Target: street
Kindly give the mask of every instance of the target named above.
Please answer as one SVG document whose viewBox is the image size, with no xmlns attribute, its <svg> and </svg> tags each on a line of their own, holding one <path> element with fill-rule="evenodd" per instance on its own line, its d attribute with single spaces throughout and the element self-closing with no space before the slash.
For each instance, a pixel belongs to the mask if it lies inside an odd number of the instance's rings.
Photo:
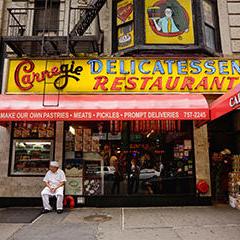
<svg viewBox="0 0 240 240">
<path fill-rule="evenodd" d="M 139 239 L 153 240 L 157 239 L 170 240 L 197 240 L 201 239 L 208 240 L 239 240 L 240 236 L 240 211 L 231 208 L 226 205 L 218 205 L 220 206 L 200 207 L 181 207 L 147 208 L 112 208 L 106 209 L 86 208 L 82 208 L 66 211 L 60 215 L 53 212 L 45 215 L 41 215 L 30 224 L 0 223 L 0 240 L 49 240 L 53 239 L 62 240 L 68 239 L 75 240 L 122 240 L 126 239 L 131 240 Z"/>
</svg>

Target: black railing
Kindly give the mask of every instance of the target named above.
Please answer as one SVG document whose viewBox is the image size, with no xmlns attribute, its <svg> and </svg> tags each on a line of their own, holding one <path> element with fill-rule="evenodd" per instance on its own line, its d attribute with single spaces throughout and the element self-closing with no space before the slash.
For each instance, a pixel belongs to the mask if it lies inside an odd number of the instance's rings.
<svg viewBox="0 0 240 240">
<path fill-rule="evenodd" d="M 8 8 L 9 15 L 8 22 L 8 28 L 7 35 L 10 36 L 66 36 L 70 34 L 73 30 L 75 26 L 79 23 L 79 21 L 85 17 L 86 11 L 94 9 L 92 7 L 84 6 L 79 7 L 71 7 L 69 12 L 69 16 L 61 19 L 58 15 L 57 18 L 59 19 L 50 20 L 55 16 L 46 16 L 45 8 Z M 93 28 L 91 25 L 92 21 L 91 22 L 85 31 L 85 35 L 94 35 Z M 97 26 L 97 30 L 101 26 Z M 39 16 L 41 18 L 36 18 Z"/>
<path fill-rule="evenodd" d="M 38 56 L 50 55 L 53 56 L 63 55 L 65 56 L 71 54 L 76 55 L 79 53 L 102 53 L 103 49 L 103 32 L 100 28 L 100 23 L 98 14 L 100 5 L 98 5 L 98 10 L 93 8 L 95 6 L 82 6 L 72 7 L 71 2 L 69 9 L 62 12 L 58 9 L 38 8 L 8 8 L 9 15 L 8 22 L 7 36 L 4 36 L 4 42 L 19 56 L 25 55 Z M 95 12 L 95 15 L 91 15 L 89 18 L 85 19 L 86 15 L 88 11 Z M 92 23 L 95 18 L 97 22 Z M 103 0 L 98 1 L 103 2 Z"/>
</svg>

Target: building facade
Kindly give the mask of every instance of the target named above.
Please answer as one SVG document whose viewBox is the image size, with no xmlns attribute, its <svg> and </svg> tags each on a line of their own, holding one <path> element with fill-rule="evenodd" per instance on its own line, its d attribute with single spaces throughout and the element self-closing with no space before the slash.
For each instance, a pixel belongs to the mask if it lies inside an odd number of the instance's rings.
<svg viewBox="0 0 240 240">
<path fill-rule="evenodd" d="M 9 115 L 0 108 L 1 117 L 0 132 L 0 199 L 6 206 L 10 201 L 21 203 L 39 203 L 43 176 L 50 159 L 59 160 L 67 175 L 68 181 L 65 194 L 74 196 L 77 204 L 93 206 L 182 205 L 211 203 L 217 192 L 221 195 L 224 189 L 218 192 L 215 185 L 220 184 L 213 175 L 212 154 L 227 148 L 236 155 L 240 153 L 239 138 L 239 110 L 218 121 L 198 126 L 200 120 L 209 121 L 208 105 L 239 83 L 240 23 L 240 1 L 190 0 L 181 1 L 169 0 L 158 1 L 152 0 L 138 1 L 134 0 L 108 1 L 80 1 L 50 0 L 8 1 L 0 1 L 1 10 L 0 21 L 2 40 L 2 99 L 9 100 L 7 108 L 14 108 L 14 98 L 18 107 Z M 200 181 L 204 181 L 206 188 L 202 193 L 197 186 Z M 218 80 L 224 81 L 226 74 L 230 82 L 221 84 Z M 227 124 L 229 128 L 226 132 L 221 131 Z M 218 137 L 226 140 L 219 144 Z"/>
</svg>

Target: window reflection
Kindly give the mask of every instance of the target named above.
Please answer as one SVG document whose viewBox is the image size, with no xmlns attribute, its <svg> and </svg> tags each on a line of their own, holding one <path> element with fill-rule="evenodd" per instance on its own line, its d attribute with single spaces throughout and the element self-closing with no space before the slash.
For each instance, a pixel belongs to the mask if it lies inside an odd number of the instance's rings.
<svg viewBox="0 0 240 240">
<path fill-rule="evenodd" d="M 192 121 L 186 121 L 105 121 L 103 122 L 81 122 L 70 124 L 65 124 L 65 169 L 67 177 L 74 178 L 82 187 L 81 195 L 89 196 L 108 195 L 140 195 L 194 193 L 194 162 L 192 136 Z M 79 188 L 77 192 L 79 196 Z"/>
</svg>

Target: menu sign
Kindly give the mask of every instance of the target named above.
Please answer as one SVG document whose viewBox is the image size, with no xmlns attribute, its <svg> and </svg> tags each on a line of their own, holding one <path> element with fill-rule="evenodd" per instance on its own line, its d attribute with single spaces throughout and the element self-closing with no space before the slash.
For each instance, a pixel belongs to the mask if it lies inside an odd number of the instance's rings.
<svg viewBox="0 0 240 240">
<path fill-rule="evenodd" d="M 93 161 L 85 160 L 84 163 L 84 180 L 83 184 L 84 188 L 84 195 L 88 196 L 99 195 L 103 194 L 103 181 L 101 167 L 101 161 Z"/>
</svg>

